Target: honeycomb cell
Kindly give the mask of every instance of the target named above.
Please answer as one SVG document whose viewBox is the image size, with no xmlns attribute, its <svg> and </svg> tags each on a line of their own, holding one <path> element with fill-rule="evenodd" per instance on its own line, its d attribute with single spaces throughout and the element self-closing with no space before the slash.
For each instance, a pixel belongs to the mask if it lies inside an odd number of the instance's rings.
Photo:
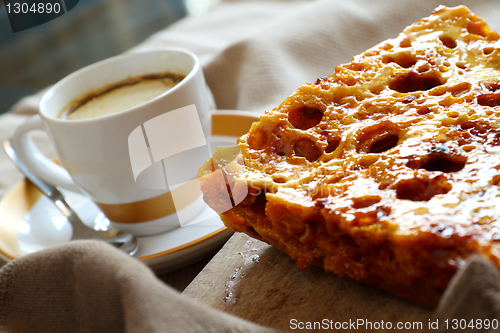
<svg viewBox="0 0 500 333">
<path fill-rule="evenodd" d="M 298 156 L 306 158 L 309 162 L 313 162 L 317 160 L 322 154 L 320 150 L 312 140 L 308 138 L 302 138 L 298 140 L 297 140 L 294 145 L 294 151 L 296 156 Z"/>
<path fill-rule="evenodd" d="M 291 123 L 293 127 L 298 129 L 305 130 L 314 127 L 320 123 L 323 117 L 323 112 L 317 109 L 313 108 L 306 107 L 302 107 L 297 109 L 291 110 L 288 117 L 289 122 Z"/>
<path fill-rule="evenodd" d="M 467 158 L 464 156 L 456 154 L 450 154 L 438 152 L 436 153 L 432 153 L 427 156 L 425 156 L 418 160 L 410 160 L 406 165 L 412 169 L 424 169 L 428 171 L 438 171 L 446 173 L 455 172 L 462 170 L 467 162 Z"/>
<path fill-rule="evenodd" d="M 399 65 L 400 67 L 405 68 L 409 68 L 416 64 L 417 60 L 411 53 L 405 52 L 406 53 L 401 53 L 394 55 L 387 55 L 383 57 L 383 62 L 386 63 L 395 63 Z"/>
<path fill-rule="evenodd" d="M 386 151 L 396 146 L 399 140 L 399 139 L 398 135 L 394 134 L 390 134 L 380 137 L 374 142 L 371 145 L 368 152 L 371 153 L 381 153 Z"/>
<path fill-rule="evenodd" d="M 444 44 L 443 45 L 450 49 L 454 49 L 457 45 L 456 41 L 452 38 L 448 36 L 444 35 L 439 37 L 440 41 Z"/>
<path fill-rule="evenodd" d="M 444 81 L 438 73 L 434 72 L 429 73 L 427 72 L 421 74 L 417 72 L 411 71 L 407 73 L 398 77 L 389 84 L 389 88 L 398 92 L 402 93 L 406 93 L 418 91 L 424 91 L 429 90 L 438 86 L 442 85 Z"/>
<path fill-rule="evenodd" d="M 415 201 L 428 201 L 437 194 L 447 194 L 451 189 L 451 184 L 447 182 L 445 177 L 441 176 L 438 176 L 432 179 L 424 177 L 416 177 L 409 179 L 404 179 L 397 182 L 393 187 L 396 191 L 396 197 L 399 199 Z"/>
<path fill-rule="evenodd" d="M 492 47 L 484 47 L 482 51 L 484 55 L 488 55 L 494 52 L 496 50 Z"/>
<path fill-rule="evenodd" d="M 258 150 L 262 149 L 266 143 L 267 139 L 267 137 L 266 132 L 260 129 L 255 129 L 250 131 L 247 140 L 248 145 L 253 149 Z"/>
<path fill-rule="evenodd" d="M 485 106 L 493 107 L 500 106 L 500 93 L 493 93 L 491 94 L 485 94 L 477 96 L 477 100 L 478 104 Z"/>
<path fill-rule="evenodd" d="M 336 138 L 334 139 L 328 140 L 328 144 L 326 148 L 325 149 L 325 153 L 329 154 L 330 153 L 331 153 L 337 149 L 341 141 L 341 139 L 340 138 Z"/>
</svg>

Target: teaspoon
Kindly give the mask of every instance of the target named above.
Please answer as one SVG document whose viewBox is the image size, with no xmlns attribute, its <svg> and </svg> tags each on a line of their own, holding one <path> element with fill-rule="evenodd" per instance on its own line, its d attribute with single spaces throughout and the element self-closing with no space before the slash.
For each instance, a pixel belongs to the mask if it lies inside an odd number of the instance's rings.
<svg viewBox="0 0 500 333">
<path fill-rule="evenodd" d="M 72 226 L 72 235 L 71 240 L 82 239 L 98 239 L 103 240 L 128 254 L 133 255 L 137 253 L 139 244 L 136 238 L 132 235 L 123 231 L 110 229 L 106 230 L 96 230 L 84 224 L 75 212 L 67 202 L 62 193 L 56 187 L 45 182 L 29 170 L 17 156 L 11 144 L 10 140 L 6 139 L 3 142 L 3 149 L 11 160 L 26 178 L 56 205 L 62 213 L 68 220 Z"/>
</svg>

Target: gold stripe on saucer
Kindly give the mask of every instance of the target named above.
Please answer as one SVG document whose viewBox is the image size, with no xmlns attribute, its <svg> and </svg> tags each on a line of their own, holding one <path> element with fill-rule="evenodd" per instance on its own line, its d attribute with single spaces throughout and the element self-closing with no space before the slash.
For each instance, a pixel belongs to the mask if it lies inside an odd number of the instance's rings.
<svg viewBox="0 0 500 333">
<path fill-rule="evenodd" d="M 190 248 L 210 239 L 223 233 L 229 230 L 224 226 L 204 236 L 174 248 L 160 252 L 140 257 L 138 257 L 139 260 L 144 261 L 150 260 L 170 254 L 183 250 Z M 232 233 L 232 230 L 229 232 Z"/>
<path fill-rule="evenodd" d="M 28 180 L 23 180 L 15 186 L 4 196 L 0 202 L 0 228 L 1 232 L 0 243 L 0 253 L 8 259 L 13 259 L 25 254 L 19 246 L 17 239 L 18 227 L 25 216 L 42 196 L 42 193 L 33 185 Z"/>
<path fill-rule="evenodd" d="M 127 203 L 115 204 L 107 204 L 96 202 L 97 205 L 106 216 L 108 218 L 114 222 L 123 223 L 139 223 L 151 221 L 162 218 L 175 213 L 177 209 L 183 209 L 200 197 L 202 193 L 199 188 L 199 184 L 197 180 L 194 182 L 189 182 L 171 191 L 155 197 L 139 201 Z M 174 205 L 173 196 L 177 199 Z"/>
<path fill-rule="evenodd" d="M 219 113 L 221 114 L 213 113 L 212 116 L 212 135 L 219 135 L 239 137 L 248 132 L 250 128 L 252 123 L 258 121 L 258 118 L 254 115 L 243 115 L 242 112 L 238 112 L 238 114 L 230 114 L 230 112 Z"/>
</svg>

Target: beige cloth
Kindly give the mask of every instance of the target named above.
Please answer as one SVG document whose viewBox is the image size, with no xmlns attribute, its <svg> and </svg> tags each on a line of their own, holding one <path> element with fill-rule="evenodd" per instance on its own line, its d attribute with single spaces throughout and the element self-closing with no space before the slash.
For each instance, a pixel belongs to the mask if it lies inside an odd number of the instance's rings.
<svg viewBox="0 0 500 333">
<path fill-rule="evenodd" d="M 163 31 L 159 32 L 131 51 L 135 52 L 160 47 L 184 47 L 199 55 L 208 83 L 212 90 L 219 109 L 238 109 L 262 112 L 280 103 L 300 85 L 333 72 L 335 65 L 348 61 L 353 56 L 389 37 L 395 37 L 406 26 L 429 14 L 440 4 L 453 5 L 466 4 L 475 12 L 486 19 L 495 30 L 500 30 L 500 6 L 497 0 L 470 1 L 432 0 L 387 0 L 383 2 L 368 0 L 328 0 L 324 1 L 231 1 L 221 3 L 204 16 L 185 19 Z M 56 247 L 15 260 L 0 270 L 0 320 L 6 330 L 20 332 L 89 332 L 93 331 L 120 332 L 242 332 L 265 331 L 264 329 L 212 310 L 200 307 L 173 292 L 157 281 L 145 266 L 103 244 L 81 241 Z M 464 271 L 452 296 L 448 295 L 436 316 L 462 315 L 464 308 L 477 304 L 479 312 L 484 295 L 493 301 L 497 296 L 490 296 L 498 291 L 496 271 L 487 265 L 471 265 L 473 274 Z M 0 139 L 11 135 L 13 128 L 29 115 L 36 113 L 37 97 L 30 97 L 17 104 L 12 112 L 0 118 Z M 0 190 L 2 195 L 21 178 L 1 152 L 0 158 Z M 468 293 L 469 297 L 459 298 L 462 289 L 470 286 L 470 281 L 477 281 L 477 289 L 489 291 Z M 491 284 L 468 278 L 478 276 L 493 276 Z M 496 307 L 491 307 L 491 316 L 500 317 Z M 457 310 L 449 312 L 450 305 L 454 305 Z M 37 138 L 48 151 L 47 144 Z M 475 296 L 479 300 L 469 303 Z"/>
<path fill-rule="evenodd" d="M 100 241 L 75 241 L 68 244 L 54 247 L 21 258 L 10 263 L 3 268 L 0 277 L 0 325 L 9 332 L 196 332 L 209 332 L 218 333 L 227 332 L 274 332 L 226 314 L 202 306 L 189 299 L 182 297 L 175 291 L 167 287 L 155 277 L 153 273 L 140 262 L 132 259 L 125 254 Z"/>
<path fill-rule="evenodd" d="M 463 269 L 458 272 L 451 281 L 440 302 L 432 320 L 438 323 L 439 332 L 459 332 L 477 331 L 479 327 L 477 321 L 492 323 L 497 319 L 497 325 L 490 325 L 490 329 L 484 331 L 491 332 L 500 332 L 500 275 L 497 268 L 489 260 L 479 257 L 475 257 L 470 259 Z M 474 329 L 468 326 L 471 322 L 478 326 Z M 482 328 L 485 328 L 484 323 Z"/>
</svg>

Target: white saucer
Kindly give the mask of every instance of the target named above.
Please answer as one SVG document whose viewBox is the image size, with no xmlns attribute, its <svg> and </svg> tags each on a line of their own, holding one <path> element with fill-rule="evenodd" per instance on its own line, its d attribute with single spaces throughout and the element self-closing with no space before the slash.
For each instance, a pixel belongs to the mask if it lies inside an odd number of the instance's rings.
<svg viewBox="0 0 500 333">
<path fill-rule="evenodd" d="M 8 261 L 44 248 L 69 241 L 71 236 L 71 225 L 50 200 L 45 197 L 27 181 L 22 181 L 9 191 L 0 201 L 0 259 Z M 166 233 L 145 237 L 138 237 L 139 243 L 139 252 L 134 256 L 155 270 L 170 271 L 180 268 L 200 259 L 223 244 L 232 235 L 232 230 L 227 229 L 214 211 L 206 206 L 199 215 L 195 217 L 195 221 L 199 221 Z M 235 143 L 236 138 L 247 132 L 253 122 L 258 120 L 259 114 L 241 111 L 217 111 L 212 115 L 213 125 L 211 147 Z M 84 223 L 91 226 L 99 222 L 103 215 L 94 203 L 85 197 L 72 192 L 63 190 L 65 195 Z"/>
</svg>

